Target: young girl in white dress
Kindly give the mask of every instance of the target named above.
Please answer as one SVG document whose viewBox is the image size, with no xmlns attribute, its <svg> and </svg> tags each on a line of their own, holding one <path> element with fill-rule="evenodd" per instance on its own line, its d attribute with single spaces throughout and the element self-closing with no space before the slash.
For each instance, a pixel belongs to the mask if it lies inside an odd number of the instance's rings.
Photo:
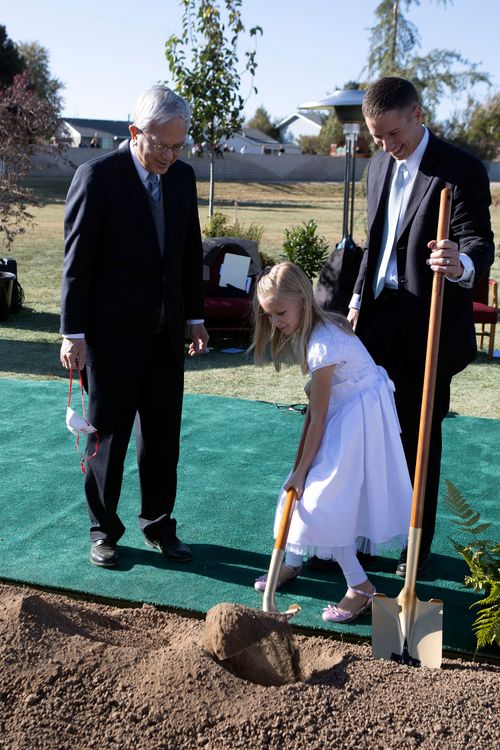
<svg viewBox="0 0 500 750">
<path fill-rule="evenodd" d="M 375 590 L 356 556 L 357 544 L 364 539 L 364 551 L 376 552 L 377 545 L 404 545 L 408 531 L 411 507 L 412 489 L 401 441 L 393 394 L 394 388 L 384 369 L 376 365 L 343 316 L 321 310 L 314 299 L 312 284 L 300 268 L 288 261 L 264 270 L 257 284 L 254 304 L 255 326 L 252 346 L 256 365 L 263 364 L 268 348 L 275 367 L 278 372 L 282 364 L 299 364 L 303 372 L 312 375 L 305 388 L 309 398 L 310 421 L 301 459 L 284 484 L 277 507 L 274 532 L 276 537 L 287 490 L 295 487 L 299 500 L 293 515 L 288 537 L 285 561 L 278 580 L 278 587 L 299 575 L 304 555 L 337 561 L 347 581 L 347 592 L 341 601 L 324 609 L 323 620 L 335 622 L 349 622 L 370 610 Z M 262 576 L 253 584 L 257 591 L 265 590 L 266 576 Z"/>
</svg>

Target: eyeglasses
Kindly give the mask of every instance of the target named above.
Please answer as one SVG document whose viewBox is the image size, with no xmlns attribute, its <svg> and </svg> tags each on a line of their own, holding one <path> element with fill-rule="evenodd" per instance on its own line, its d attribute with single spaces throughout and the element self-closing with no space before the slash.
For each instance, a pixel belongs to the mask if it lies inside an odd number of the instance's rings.
<svg viewBox="0 0 500 750">
<path fill-rule="evenodd" d="M 140 131 L 145 137 L 152 151 L 157 152 L 161 152 L 171 150 L 173 154 L 178 154 L 186 147 L 186 143 L 184 142 L 180 144 L 168 145 L 161 142 L 156 139 L 156 137 L 145 131 Z"/>
</svg>

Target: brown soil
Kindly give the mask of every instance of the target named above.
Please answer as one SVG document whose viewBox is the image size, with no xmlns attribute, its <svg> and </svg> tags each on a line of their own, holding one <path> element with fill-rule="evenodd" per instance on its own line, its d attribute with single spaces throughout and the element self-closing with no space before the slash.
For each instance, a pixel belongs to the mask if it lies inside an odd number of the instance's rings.
<svg viewBox="0 0 500 750">
<path fill-rule="evenodd" d="M 320 750 L 427 748 L 461 749 L 468 747 L 494 749 L 500 733 L 499 667 L 445 658 L 442 669 L 413 668 L 370 658 L 370 645 L 354 645 L 320 637 L 295 636 L 288 646 L 294 666 L 288 684 L 267 687 L 241 678 L 233 663 L 231 672 L 208 651 L 205 622 L 159 611 L 151 606 L 121 609 L 30 589 L 0 584 L 0 749 L 5 750 L 85 750 L 96 747 L 117 750 L 249 749 Z"/>
</svg>

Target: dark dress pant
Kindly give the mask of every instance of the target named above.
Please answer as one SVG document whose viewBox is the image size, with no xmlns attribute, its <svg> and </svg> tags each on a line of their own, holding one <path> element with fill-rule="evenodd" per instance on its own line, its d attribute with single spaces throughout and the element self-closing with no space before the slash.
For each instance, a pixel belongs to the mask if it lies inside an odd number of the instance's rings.
<svg viewBox="0 0 500 750">
<path fill-rule="evenodd" d="M 88 420 L 96 427 L 99 440 L 97 454 L 86 462 L 85 491 L 91 524 L 90 535 L 91 541 L 106 538 L 115 544 L 126 530 L 117 513 L 122 483 L 125 457 L 135 422 L 136 448 L 141 497 L 139 524 L 144 535 L 152 539 L 175 536 L 176 523 L 172 516 L 176 493 L 183 390 L 183 372 L 173 354 L 167 334 L 156 334 L 153 346 L 141 372 L 136 375 L 127 373 L 126 362 L 121 372 L 111 373 L 96 367 L 87 367 L 89 403 Z M 96 437 L 92 434 L 88 440 L 86 451 L 88 458 L 96 449 Z"/>
<path fill-rule="evenodd" d="M 365 323 L 359 335 L 375 362 L 386 369 L 396 388 L 395 397 L 396 405 L 401 428 L 401 437 L 410 477 L 414 482 L 425 364 L 425 358 L 414 344 L 412 338 L 411 327 L 407 326 L 399 311 L 398 292 L 383 294 L 375 301 L 367 323 Z M 421 548 L 426 551 L 430 549 L 435 529 L 442 450 L 442 421 L 449 410 L 451 378 L 438 373 L 436 383 L 430 441 L 422 530 Z"/>
</svg>

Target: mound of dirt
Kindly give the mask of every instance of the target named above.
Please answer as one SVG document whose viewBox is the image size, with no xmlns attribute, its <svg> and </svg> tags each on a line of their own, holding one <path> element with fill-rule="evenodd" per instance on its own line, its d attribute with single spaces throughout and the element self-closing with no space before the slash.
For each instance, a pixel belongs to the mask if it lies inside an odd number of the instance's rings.
<svg viewBox="0 0 500 750">
<path fill-rule="evenodd" d="M 0 750 L 86 750 L 96 746 L 112 750 L 193 750 L 273 749 L 306 750 L 377 748 L 446 748 L 452 750 L 470 746 L 492 750 L 500 734 L 499 667 L 445 659 L 442 670 L 416 669 L 370 658 L 370 645 L 353 645 L 325 638 L 298 636 L 282 641 L 275 651 L 295 670 L 286 684 L 266 686 L 242 678 L 241 672 L 215 656 L 207 646 L 205 622 L 158 611 L 147 604 L 141 608 L 115 608 L 21 587 L 0 585 Z"/>
<path fill-rule="evenodd" d="M 205 625 L 204 643 L 209 652 L 234 674 L 243 679 L 266 686 L 282 685 L 296 682 L 300 678 L 299 657 L 291 627 L 283 616 L 270 615 L 242 605 L 222 603 L 211 608 L 207 613 Z"/>
</svg>

